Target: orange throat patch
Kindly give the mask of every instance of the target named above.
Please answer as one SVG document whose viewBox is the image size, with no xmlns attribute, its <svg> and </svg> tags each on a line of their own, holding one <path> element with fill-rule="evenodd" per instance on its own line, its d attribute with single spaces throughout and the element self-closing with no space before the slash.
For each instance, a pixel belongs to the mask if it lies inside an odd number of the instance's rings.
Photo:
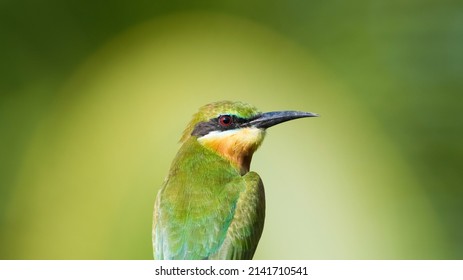
<svg viewBox="0 0 463 280">
<path fill-rule="evenodd" d="M 257 128 L 250 127 L 248 128 L 243 128 L 219 132 L 212 132 L 199 138 L 198 141 L 204 146 L 214 151 L 231 162 L 232 165 L 239 169 L 242 175 L 248 172 L 250 168 L 250 164 L 253 154 L 263 141 L 265 134 L 264 130 Z"/>
</svg>

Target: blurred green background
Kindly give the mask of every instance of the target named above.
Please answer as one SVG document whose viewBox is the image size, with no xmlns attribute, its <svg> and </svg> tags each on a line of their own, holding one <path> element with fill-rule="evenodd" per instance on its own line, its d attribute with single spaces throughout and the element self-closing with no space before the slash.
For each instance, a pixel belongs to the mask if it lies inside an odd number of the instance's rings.
<svg viewBox="0 0 463 280">
<path fill-rule="evenodd" d="M 462 2 L 446 0 L 372 1 L 89 1 L 15 1 L 3 0 L 0 8 L 0 259 L 151 259 L 151 220 L 155 195 L 179 146 L 177 142 L 191 115 L 203 104 L 223 99 L 247 101 L 265 111 L 293 109 L 317 112 L 322 118 L 295 121 L 270 129 L 264 144 L 254 157 L 252 169 L 260 173 L 266 186 L 268 217 L 255 259 L 463 259 L 463 20 Z"/>
</svg>

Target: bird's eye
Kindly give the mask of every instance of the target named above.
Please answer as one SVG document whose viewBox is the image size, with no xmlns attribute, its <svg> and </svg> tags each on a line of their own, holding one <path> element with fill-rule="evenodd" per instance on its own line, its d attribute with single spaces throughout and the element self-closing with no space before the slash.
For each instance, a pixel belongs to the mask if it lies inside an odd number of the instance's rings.
<svg viewBox="0 0 463 280">
<path fill-rule="evenodd" d="M 228 127 L 232 125 L 233 121 L 233 118 L 229 115 L 221 115 L 218 120 L 220 126 L 224 127 Z"/>
</svg>

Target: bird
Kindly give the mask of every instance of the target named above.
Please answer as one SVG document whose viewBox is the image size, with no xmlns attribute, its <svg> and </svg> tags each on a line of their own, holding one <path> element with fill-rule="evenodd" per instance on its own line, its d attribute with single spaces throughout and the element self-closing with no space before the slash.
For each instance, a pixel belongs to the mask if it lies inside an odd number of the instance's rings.
<svg viewBox="0 0 463 280">
<path fill-rule="evenodd" d="M 153 253 L 156 260 L 252 260 L 263 230 L 265 215 L 265 195 L 263 182 L 258 174 L 250 169 L 251 160 L 254 152 L 259 148 L 266 134 L 266 129 L 281 123 L 299 118 L 318 117 L 315 113 L 296 111 L 277 111 L 261 113 L 255 106 L 239 101 L 218 101 L 202 106 L 186 127 L 180 140 L 181 146 L 173 160 L 168 174 L 156 196 L 152 230 Z"/>
</svg>

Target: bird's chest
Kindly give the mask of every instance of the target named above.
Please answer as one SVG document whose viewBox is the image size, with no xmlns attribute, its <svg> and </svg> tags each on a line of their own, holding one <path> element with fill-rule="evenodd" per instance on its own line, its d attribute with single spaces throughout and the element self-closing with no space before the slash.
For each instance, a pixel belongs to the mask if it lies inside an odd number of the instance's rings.
<svg viewBox="0 0 463 280">
<path fill-rule="evenodd" d="M 189 180 L 178 182 L 171 182 L 165 189 L 162 199 L 166 207 L 168 207 L 174 219 L 180 219 L 185 221 L 190 220 L 202 219 L 208 216 L 213 216 L 225 211 L 231 211 L 238 198 L 241 191 L 241 187 L 237 180 L 233 180 L 229 178 L 223 178 L 211 176 L 211 174 L 194 174 L 198 178 L 193 179 L 189 176 Z"/>
</svg>

